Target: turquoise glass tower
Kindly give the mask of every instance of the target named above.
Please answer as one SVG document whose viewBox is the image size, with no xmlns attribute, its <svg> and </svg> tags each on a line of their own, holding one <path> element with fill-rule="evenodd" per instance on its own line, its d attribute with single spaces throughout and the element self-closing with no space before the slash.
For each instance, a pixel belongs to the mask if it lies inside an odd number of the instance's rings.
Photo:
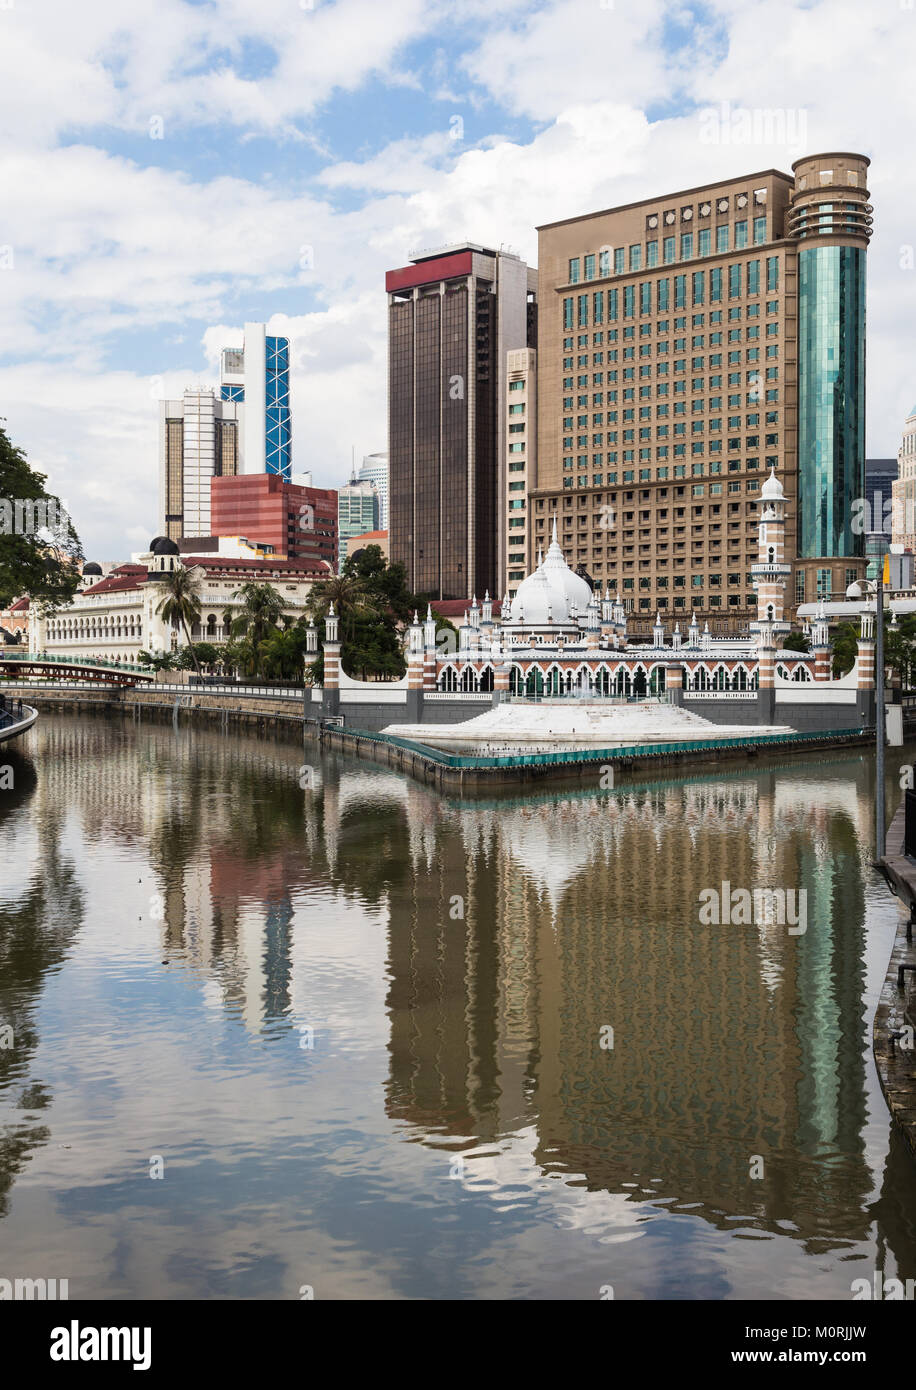
<svg viewBox="0 0 916 1390">
<path fill-rule="evenodd" d="M 795 186 L 786 231 L 797 240 L 797 386 L 798 464 L 797 538 L 799 559 L 863 557 L 866 536 L 854 524 L 857 500 L 865 498 L 865 398 L 866 256 L 872 221 L 866 179 L 869 160 L 861 155 L 834 153 L 809 157 L 794 163 Z"/>
</svg>

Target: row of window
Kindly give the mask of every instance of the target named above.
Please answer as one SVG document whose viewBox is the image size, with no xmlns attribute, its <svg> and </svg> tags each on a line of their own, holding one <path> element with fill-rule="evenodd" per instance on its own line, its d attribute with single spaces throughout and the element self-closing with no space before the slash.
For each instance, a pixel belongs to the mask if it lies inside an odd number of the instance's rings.
<svg viewBox="0 0 916 1390">
<path fill-rule="evenodd" d="M 705 306 L 708 297 L 710 303 L 722 302 L 725 285 L 723 267 L 712 267 L 709 272 L 702 271 L 624 285 L 621 291 L 616 288 L 562 297 L 563 329 L 602 325 L 605 321 L 614 322 L 619 318 L 622 302 L 622 318 L 629 319 L 638 316 L 667 313 L 670 309 L 688 308 L 688 280 L 691 307 Z M 761 290 L 761 261 L 754 260 L 744 263 L 738 262 L 727 267 L 727 299 L 738 299 L 759 294 Z M 779 256 L 766 258 L 766 289 L 769 293 L 779 290 Z"/>
<path fill-rule="evenodd" d="M 741 219 L 732 224 L 724 223 L 714 228 L 700 229 L 695 235 L 692 231 L 648 241 L 615 248 L 607 247 L 597 252 L 568 259 L 568 282 L 572 284 L 635 272 L 673 263 L 678 259 L 683 262 L 715 253 L 719 255 L 766 243 L 766 216 L 759 216 L 751 220 Z"/>
</svg>

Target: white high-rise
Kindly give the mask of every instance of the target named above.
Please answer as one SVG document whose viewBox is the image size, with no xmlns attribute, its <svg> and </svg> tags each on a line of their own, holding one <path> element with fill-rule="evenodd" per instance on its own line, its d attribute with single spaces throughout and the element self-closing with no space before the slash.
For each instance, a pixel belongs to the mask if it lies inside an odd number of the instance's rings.
<svg viewBox="0 0 916 1390">
<path fill-rule="evenodd" d="M 389 458 L 388 451 L 371 454 L 364 457 L 357 476 L 358 481 L 366 481 L 374 483 L 379 497 L 379 528 L 388 531 L 388 502 Z"/>
<path fill-rule="evenodd" d="M 265 323 L 245 323 L 243 347 L 222 350 L 219 391 L 203 386 L 187 389 L 180 400 L 160 401 L 160 532 L 171 539 L 211 535 L 210 484 L 212 477 L 272 473 L 291 479 L 291 430 L 289 396 L 289 343 L 286 338 L 267 335 Z"/>
</svg>

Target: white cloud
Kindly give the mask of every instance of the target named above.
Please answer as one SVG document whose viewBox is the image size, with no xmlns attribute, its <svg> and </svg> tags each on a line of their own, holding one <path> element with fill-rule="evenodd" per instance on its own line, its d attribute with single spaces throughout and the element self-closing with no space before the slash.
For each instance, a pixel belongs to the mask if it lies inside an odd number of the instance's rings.
<svg viewBox="0 0 916 1390">
<path fill-rule="evenodd" d="M 916 270 L 901 269 L 901 247 L 916 245 L 916 176 L 911 153 L 916 87 L 908 78 L 916 48 L 916 13 L 889 4 L 869 9 L 840 0 L 709 0 L 703 28 L 662 0 L 619 0 L 608 10 L 596 0 L 543 4 L 489 0 L 344 0 L 304 12 L 291 0 L 226 0 L 205 7 L 172 0 L 89 0 L 81 7 L 50 0 L 41 13 L 0 11 L 0 123 L 16 130 L 0 159 L 0 244 L 13 244 L 16 269 L 0 273 L 0 352 L 17 363 L 0 372 L 0 397 L 12 431 L 67 496 L 92 552 L 110 559 L 155 523 L 157 422 L 149 376 L 163 371 L 171 394 L 197 378 L 205 361 L 213 378 L 218 348 L 241 332 L 237 304 L 282 291 L 291 315 L 270 320 L 293 341 L 294 465 L 331 484 L 346 478 L 352 442 L 359 453 L 386 447 L 385 270 L 406 261 L 409 250 L 463 238 L 513 245 L 535 262 L 537 224 L 758 168 L 786 167 L 799 152 L 784 143 L 710 143 L 701 138 L 700 109 L 723 103 L 806 114 L 805 150 L 852 148 L 871 154 L 876 233 L 869 255 L 869 452 L 894 454 L 902 416 L 916 398 L 912 324 L 916 321 Z M 197 177 L 107 153 L 97 130 L 81 144 L 50 147 L 62 133 L 94 122 L 141 131 L 153 113 L 189 133 L 196 121 L 218 122 L 227 141 L 254 132 L 303 136 L 349 155 L 308 180 L 298 172 L 300 144 L 287 141 L 278 160 L 264 159 L 265 178 Z M 324 129 L 316 115 L 334 90 L 354 91 L 376 74 L 389 84 L 420 80 L 399 68 L 406 42 L 431 36 L 432 99 L 415 90 L 416 124 L 376 151 L 372 109 L 362 100 L 361 124 Z M 476 110 L 463 142 L 449 137 L 450 108 L 436 101 L 437 92 L 468 87 Z M 156 345 L 149 374 L 115 369 L 124 330 Z M 470 138 L 492 104 L 502 105 L 501 126 L 518 116 L 534 122 L 533 134 L 510 138 L 491 127 L 475 145 Z M 664 51 L 660 26 L 679 22 L 682 47 Z M 301 268 L 302 246 L 313 248 L 314 269 Z M 467 52 L 451 41 L 460 33 L 477 45 Z M 265 68 L 260 82 L 247 76 L 256 60 Z M 174 365 L 178 340 L 187 368 Z"/>
</svg>

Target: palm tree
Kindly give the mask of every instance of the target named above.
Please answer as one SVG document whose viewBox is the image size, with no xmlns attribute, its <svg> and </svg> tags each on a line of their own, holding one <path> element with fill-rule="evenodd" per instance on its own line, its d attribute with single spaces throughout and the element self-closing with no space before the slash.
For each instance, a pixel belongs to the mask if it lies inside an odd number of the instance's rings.
<svg viewBox="0 0 916 1390">
<path fill-rule="evenodd" d="M 345 642 L 352 637 L 354 620 L 359 617 L 371 617 L 379 612 L 379 603 L 360 578 L 349 574 L 341 574 L 318 582 L 311 589 L 307 603 L 307 612 L 314 620 L 325 619 L 332 604 L 336 614 L 340 617 L 342 638 Z"/>
<path fill-rule="evenodd" d="M 166 591 L 156 610 L 158 615 L 174 627 L 180 624 L 184 631 L 187 644 L 190 649 L 197 675 L 201 674 L 199 662 L 191 640 L 189 626 L 200 621 L 201 607 L 199 591 L 205 572 L 199 565 L 188 570 L 182 566 L 164 576 L 161 582 Z"/>
<path fill-rule="evenodd" d="M 242 600 L 242 609 L 231 625 L 232 637 L 245 636 L 249 640 L 252 656 L 253 674 L 259 674 L 261 663 L 261 644 L 272 631 L 276 630 L 284 614 L 284 605 L 281 596 L 270 584 L 250 581 L 241 586 L 232 597 Z"/>
</svg>

